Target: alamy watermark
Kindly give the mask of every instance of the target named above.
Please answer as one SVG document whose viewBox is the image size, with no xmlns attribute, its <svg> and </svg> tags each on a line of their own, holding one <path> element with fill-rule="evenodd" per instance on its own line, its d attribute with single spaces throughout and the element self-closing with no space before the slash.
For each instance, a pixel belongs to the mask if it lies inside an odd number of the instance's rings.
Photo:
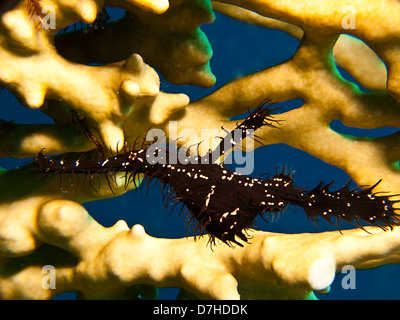
<svg viewBox="0 0 400 320">
<path fill-rule="evenodd" d="M 50 5 L 47 5 L 42 8 L 42 10 L 43 18 L 40 19 L 43 29 L 56 29 L 56 18 L 55 9 L 54 7 Z"/>
<path fill-rule="evenodd" d="M 51 29 L 56 29 L 56 10 L 54 6 L 48 5 L 46 5 L 41 8 L 40 6 L 36 6 L 36 9 L 29 9 L 33 11 L 31 11 L 32 19 L 34 19 L 38 24 L 38 26 L 42 25 L 41 26 L 44 30 Z"/>
<path fill-rule="evenodd" d="M 165 164 L 169 165 L 180 164 L 211 164 L 216 163 L 222 154 L 224 154 L 224 164 L 234 164 L 238 166 L 233 170 L 247 175 L 252 173 L 254 169 L 254 152 L 249 152 L 254 150 L 253 130 L 247 129 L 243 137 L 243 130 L 239 129 L 235 129 L 225 136 L 222 150 L 220 150 L 220 142 L 222 138 L 217 134 L 221 133 L 215 129 L 201 129 L 200 138 L 195 130 L 191 129 L 184 129 L 177 132 L 177 121 L 169 121 L 169 137 L 178 137 L 178 139 L 170 138 L 168 142 L 164 131 L 160 129 L 153 129 L 149 130 L 146 136 L 146 141 L 156 141 L 147 148 L 146 153 L 146 158 L 148 163 L 152 164 Z M 200 157 L 197 152 L 201 146 L 211 151 L 209 153 Z M 179 147 L 177 145 L 178 140 L 185 140 L 189 137 L 190 142 L 188 142 Z M 219 139 L 217 147 L 213 148 L 213 144 L 210 138 Z M 242 139 L 247 138 L 246 143 L 245 150 L 242 151 L 241 144 Z M 191 144 L 191 141 L 201 141 L 196 144 Z M 192 149 L 197 150 L 192 153 Z"/>
<path fill-rule="evenodd" d="M 41 283 L 43 289 L 56 289 L 56 270 L 54 266 L 52 265 L 46 265 L 42 267 L 42 271 L 41 272 L 46 275 L 44 276 L 43 277 Z"/>
<path fill-rule="evenodd" d="M 342 28 L 346 30 L 351 29 L 356 29 L 356 11 L 355 7 L 351 5 L 347 5 L 347 6 L 342 7 L 342 13 L 346 15 L 342 18 L 341 24 Z"/>
<path fill-rule="evenodd" d="M 344 274 L 345 274 L 342 279 L 341 284 L 341 285 L 344 290 L 353 289 L 353 290 L 356 289 L 356 270 L 354 266 L 350 265 L 346 265 L 342 267 L 341 273 Z"/>
</svg>

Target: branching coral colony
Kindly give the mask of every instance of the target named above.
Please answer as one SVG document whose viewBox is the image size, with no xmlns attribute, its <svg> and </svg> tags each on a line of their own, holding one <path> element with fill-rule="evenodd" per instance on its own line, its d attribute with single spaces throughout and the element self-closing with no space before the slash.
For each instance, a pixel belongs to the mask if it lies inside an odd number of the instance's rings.
<svg viewBox="0 0 400 320">
<path fill-rule="evenodd" d="M 1 298 L 48 299 L 63 291 L 76 290 L 88 299 L 154 297 L 154 287 L 178 287 L 205 299 L 272 298 L 312 298 L 314 290 L 326 290 L 341 267 L 368 268 L 398 262 L 400 247 L 396 212 L 399 174 L 395 165 L 399 160 L 398 133 L 378 139 L 361 139 L 345 137 L 331 130 L 328 123 L 338 118 L 348 125 L 367 128 L 398 126 L 397 41 L 400 30 L 395 18 L 400 16 L 400 6 L 390 1 L 358 1 L 350 6 L 347 1 L 260 1 L 213 3 L 214 9 L 240 20 L 286 31 L 303 39 L 293 58 L 281 64 L 231 82 L 200 100 L 190 103 L 187 95 L 159 92 L 159 78 L 153 66 L 171 83 L 210 86 L 216 81 L 209 68 L 212 49 L 198 25 L 213 22 L 214 16 L 210 2 L 178 1 L 106 1 L 128 11 L 121 20 L 111 22 L 101 19 L 101 27 L 57 34 L 55 29 L 38 30 L 23 1 L 3 12 L 0 23 L 0 84 L 15 94 L 22 104 L 30 108 L 39 108 L 54 119 L 54 124 L 28 125 L 6 122 L 0 123 L 0 149 L 2 156 L 32 157 L 41 150 L 47 155 L 89 151 L 99 146 L 105 156 L 92 160 L 73 155 L 53 159 L 38 153 L 36 160 L 40 173 L 31 169 L 35 164 L 1 173 L 0 236 L 0 294 Z M 221 152 L 242 141 L 248 130 L 257 129 L 256 136 L 265 144 L 284 143 L 303 150 L 346 171 L 359 186 L 373 186 L 351 191 L 346 186 L 332 193 L 327 185 L 303 192 L 293 187 L 292 177 L 283 173 L 271 179 L 254 179 L 236 174 L 217 164 L 155 164 L 148 161 L 147 155 L 157 158 L 166 150 L 152 143 L 137 149 L 123 150 L 125 137 L 142 137 L 151 128 L 158 128 L 168 133 L 171 142 L 179 138 L 166 129 L 172 119 L 178 132 L 191 129 L 200 138 L 213 141 L 212 147 L 193 138 L 184 144 L 196 146 L 200 154 L 221 156 Z M 210 251 L 209 238 L 160 239 L 149 236 L 139 224 L 129 228 L 123 220 L 108 229 L 98 224 L 79 203 L 119 195 L 136 186 L 143 176 L 159 179 L 173 188 L 179 201 L 184 203 L 215 245 Z M 312 219 L 320 217 L 357 221 L 363 220 L 381 227 L 306 234 L 280 234 L 249 230 L 255 216 L 263 212 L 274 212 L 288 203 L 300 205 Z M 103 1 L 49 1 L 40 1 L 40 6 L 52 9 L 58 31 L 77 21 L 92 24 L 104 5 Z M 279 115 L 286 121 L 275 130 L 268 108 L 256 108 L 244 122 L 228 121 L 232 117 L 256 105 L 266 97 L 278 102 L 300 97 L 304 103 L 302 107 Z M 332 55 L 332 50 L 338 63 L 368 89 L 385 91 L 364 93 L 338 76 Z M 53 278 L 44 284 L 43 266 L 53 267 Z M 366 72 L 372 65 L 378 77 L 372 81 Z M 202 136 L 204 129 L 221 128 L 220 132 L 210 131 L 209 137 Z M 361 40 L 340 36 L 348 32 Z M 82 64 L 90 62 L 103 63 L 95 67 Z M 195 159 L 196 153 L 187 153 L 187 159 Z M 93 186 L 94 173 L 101 183 Z M 356 61 L 345 51 L 358 54 Z M 225 137 L 218 148 L 217 136 Z M 234 247 L 219 244 L 218 238 Z M 228 195 L 231 202 L 223 203 Z M 376 56 L 362 41 L 375 51 Z M 241 133 L 235 138 L 235 129 Z"/>
</svg>

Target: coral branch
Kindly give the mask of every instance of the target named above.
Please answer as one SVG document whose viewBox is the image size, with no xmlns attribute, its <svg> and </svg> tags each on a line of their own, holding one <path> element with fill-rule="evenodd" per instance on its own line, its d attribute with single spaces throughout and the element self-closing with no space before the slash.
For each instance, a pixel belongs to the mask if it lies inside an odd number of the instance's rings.
<svg viewBox="0 0 400 320">
<path fill-rule="evenodd" d="M 244 247 L 237 247 L 233 249 L 223 245 L 217 246 L 212 252 L 206 245 L 207 237 L 203 237 L 195 242 L 192 238 L 182 239 L 157 239 L 146 234 L 142 226 L 136 225 L 130 230 L 122 220 L 109 228 L 105 228 L 93 220 L 83 208 L 71 201 L 38 199 L 39 208 L 36 218 L 34 210 L 30 210 L 32 215 L 25 227 L 18 233 L 20 243 L 34 243 L 41 240 L 68 251 L 76 257 L 77 261 L 71 260 L 72 265 L 56 267 L 56 275 L 57 290 L 42 289 L 41 282 L 43 276 L 41 269 L 31 265 L 9 277 L 10 258 L 2 258 L 2 268 L 0 280 L 0 292 L 3 299 L 49 298 L 53 295 L 66 290 L 76 290 L 82 293 L 88 298 L 112 298 L 118 288 L 140 284 L 154 285 L 162 287 L 178 286 L 192 292 L 202 299 L 238 299 L 240 295 L 244 298 L 266 298 L 272 289 L 282 297 L 288 295 L 293 298 L 311 298 L 310 291 L 326 289 L 334 279 L 335 272 L 347 264 L 372 267 L 380 265 L 383 259 L 397 262 L 400 248 L 398 228 L 391 232 L 383 232 L 377 228 L 367 228 L 371 235 L 367 235 L 361 230 L 345 231 L 343 236 L 338 232 L 329 232 L 314 234 L 289 235 L 264 232 L 253 232 L 252 244 Z M 54 257 L 46 261 L 56 266 L 61 262 Z M 259 293 L 255 296 L 248 290 L 250 286 Z M 261 294 L 263 287 L 266 292 Z"/>
<path fill-rule="evenodd" d="M 398 228 L 391 232 L 384 232 L 378 228 L 367 228 L 371 235 L 367 235 L 361 230 L 345 231 L 343 235 L 338 232 L 327 232 L 315 234 L 288 235 L 263 232 L 254 232 L 251 246 L 231 248 L 220 244 L 212 251 L 206 246 L 207 236 L 195 241 L 191 238 L 183 239 L 157 239 L 146 234 L 142 226 L 136 225 L 130 230 L 122 220 L 109 228 L 105 228 L 93 220 L 83 208 L 73 202 L 63 200 L 43 201 L 37 216 L 32 218 L 36 223 L 36 228 L 31 224 L 19 233 L 21 243 L 36 242 L 42 239 L 73 254 L 78 260 L 71 260 L 71 266 L 56 267 L 56 275 L 57 290 L 42 289 L 41 282 L 43 277 L 40 268 L 30 265 L 10 277 L 6 276 L 9 271 L 11 258 L 2 258 L 2 268 L 0 280 L 0 292 L 3 299 L 49 298 L 53 295 L 66 290 L 76 290 L 93 299 L 104 298 L 113 298 L 115 292 L 127 286 L 142 284 L 164 287 L 174 286 L 184 288 L 201 298 L 212 299 L 267 298 L 272 289 L 275 293 L 274 299 L 281 297 L 302 298 L 312 298 L 311 290 L 324 290 L 331 284 L 337 271 L 345 265 L 376 267 L 382 263 L 382 259 L 397 263 L 400 247 Z M 60 262 L 55 258 L 46 261 L 57 266 Z"/>
</svg>

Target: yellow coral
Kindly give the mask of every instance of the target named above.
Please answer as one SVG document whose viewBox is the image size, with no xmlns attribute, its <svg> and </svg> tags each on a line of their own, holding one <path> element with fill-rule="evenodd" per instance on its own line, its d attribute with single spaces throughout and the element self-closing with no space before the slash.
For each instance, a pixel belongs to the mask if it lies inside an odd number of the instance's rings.
<svg viewBox="0 0 400 320">
<path fill-rule="evenodd" d="M 398 193 L 399 174 L 392 165 L 399 160 L 398 134 L 373 140 L 347 138 L 332 131 L 328 126 L 333 119 L 341 119 L 346 125 L 367 128 L 398 125 L 398 25 L 393 17 L 399 16 L 399 4 L 389 1 L 358 0 L 351 3 L 350 13 L 355 14 L 356 29 L 344 29 L 349 7 L 348 1 L 229 1 L 213 3 L 213 8 L 240 20 L 285 31 L 302 40 L 293 58 L 283 63 L 230 82 L 206 97 L 191 103 L 186 95 L 160 92 L 160 79 L 153 67 L 173 83 L 211 86 L 215 80 L 209 69 L 210 50 L 198 26 L 215 19 L 209 3 L 192 1 L 142 1 L 112 0 L 105 3 L 127 9 L 130 13 L 121 26 L 147 31 L 134 49 L 125 46 L 106 55 L 107 65 L 86 66 L 66 48 L 62 52 L 69 60 L 60 55 L 54 44 L 55 30 L 38 31 L 22 3 L 0 16 L 0 85 L 14 93 L 27 108 L 40 108 L 54 119 L 55 123 L 46 125 L 0 124 L 0 148 L 2 156 L 23 157 L 32 156 L 45 146 L 47 154 L 88 151 L 96 147 L 75 125 L 68 110 L 73 109 L 90 130 L 100 138 L 103 145 L 115 152 L 126 138 L 142 136 L 152 127 L 167 129 L 169 120 L 177 120 L 177 130 L 192 129 L 200 136 L 204 128 L 232 128 L 236 123 L 229 118 L 246 111 L 268 96 L 276 102 L 299 98 L 304 102 L 302 107 L 279 115 L 286 122 L 278 129 L 264 128 L 258 134 L 267 144 L 284 143 L 305 151 L 344 170 L 360 185 L 372 184 L 381 179 L 380 189 Z M 215 299 L 262 298 L 313 298 L 312 291 L 326 290 L 344 265 L 367 268 L 398 262 L 400 246 L 399 228 L 390 232 L 368 227 L 369 234 L 361 230 L 294 235 L 252 231 L 252 243 L 242 248 L 218 245 L 213 252 L 205 244 L 208 238 L 160 239 L 149 236 L 139 224 L 129 228 L 123 220 L 108 229 L 97 223 L 79 203 L 118 195 L 126 191 L 124 185 L 111 183 L 112 191 L 104 179 L 95 192 L 82 177 L 64 177 L 61 186 L 58 176 L 40 176 L 27 167 L 0 173 L 0 298 L 47 299 L 63 291 L 76 290 L 88 298 L 122 298 L 126 287 L 136 285 L 173 286 L 183 288 L 201 298 Z M 55 8 L 58 29 L 76 21 L 92 23 L 105 1 L 97 0 L 75 1 L 47 0 L 42 3 Z M 364 93 L 338 76 L 332 55 L 332 51 L 337 62 L 368 89 L 388 91 Z M 57 287 L 54 291 L 43 287 L 43 272 L 36 261 L 55 266 Z M 162 40 L 172 34 L 176 37 L 165 45 L 166 58 L 160 52 Z M 348 51 L 357 55 L 357 61 L 348 56 Z M 359 39 L 350 38 L 342 33 L 353 35 Z M 24 267 L 17 265 L 23 257 Z"/>
</svg>

